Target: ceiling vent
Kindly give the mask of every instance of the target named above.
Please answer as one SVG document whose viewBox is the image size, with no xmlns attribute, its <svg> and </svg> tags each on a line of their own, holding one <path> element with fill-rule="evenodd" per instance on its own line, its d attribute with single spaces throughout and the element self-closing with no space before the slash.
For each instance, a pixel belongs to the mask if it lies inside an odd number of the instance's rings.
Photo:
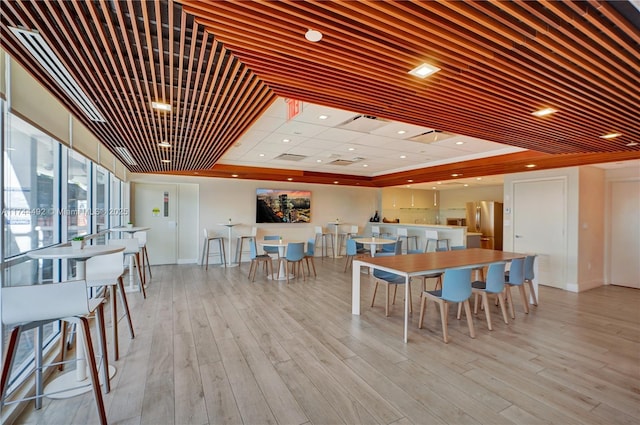
<svg viewBox="0 0 640 425">
<path fill-rule="evenodd" d="M 337 159 L 327 164 L 332 165 L 346 166 L 364 160 L 364 158 L 360 157 L 356 157 L 351 160 L 343 159 Z"/>
<path fill-rule="evenodd" d="M 30 31 L 13 27 L 9 27 L 18 40 L 24 45 L 42 66 L 58 84 L 61 88 L 77 105 L 92 121 L 101 122 L 107 122 L 96 107 L 80 87 L 65 67 L 38 32 Z"/>
<path fill-rule="evenodd" d="M 350 119 L 339 125 L 338 128 L 359 132 L 368 133 L 388 124 L 389 121 L 373 116 L 365 115 L 358 115 Z"/>
<path fill-rule="evenodd" d="M 280 160 L 295 161 L 299 161 L 308 157 L 303 155 L 289 154 L 282 154 L 274 158 Z"/>
<path fill-rule="evenodd" d="M 429 144 L 439 142 L 452 137 L 455 136 L 454 134 L 442 131 L 433 130 L 411 137 L 406 140 L 422 143 Z"/>
</svg>

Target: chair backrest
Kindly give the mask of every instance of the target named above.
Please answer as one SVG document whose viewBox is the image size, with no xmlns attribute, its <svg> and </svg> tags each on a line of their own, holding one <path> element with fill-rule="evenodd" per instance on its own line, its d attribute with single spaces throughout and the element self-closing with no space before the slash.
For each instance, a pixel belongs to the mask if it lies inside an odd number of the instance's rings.
<svg viewBox="0 0 640 425">
<path fill-rule="evenodd" d="M 322 226 L 315 226 L 315 234 L 322 234 L 324 233 L 323 230 Z"/>
<path fill-rule="evenodd" d="M 147 232 L 145 231 L 137 231 L 139 232 L 134 232 L 133 235 L 134 238 L 138 239 L 139 245 L 142 246 L 146 245 L 147 241 Z"/>
<path fill-rule="evenodd" d="M 313 238 L 309 238 L 307 242 L 307 250 L 305 254 L 307 256 L 311 256 L 312 258 L 315 254 L 315 239 Z"/>
<path fill-rule="evenodd" d="M 447 269 L 444 274 L 442 285 L 442 298 L 447 301 L 452 302 L 462 302 L 468 299 L 472 295 L 471 282 L 471 276 L 472 268 L 461 268 L 459 269 Z"/>
<path fill-rule="evenodd" d="M 447 251 L 449 250 L 445 247 L 436 247 L 435 250 L 435 252 L 442 252 Z"/>
<path fill-rule="evenodd" d="M 250 249 L 250 256 L 251 260 L 254 260 L 257 256 L 257 252 L 256 243 L 255 239 L 251 239 L 250 241 L 249 239 Z"/>
<path fill-rule="evenodd" d="M 378 226 L 371 226 L 371 227 L 372 236 L 378 237 L 380 234 L 380 227 Z"/>
<path fill-rule="evenodd" d="M 374 277 L 378 278 L 387 282 L 395 284 L 402 284 L 406 283 L 405 277 L 400 275 L 378 269 L 374 269 Z"/>
<path fill-rule="evenodd" d="M 397 236 L 401 236 L 405 237 L 408 236 L 408 230 L 405 228 L 398 228 L 397 231 Z"/>
<path fill-rule="evenodd" d="M 465 250 L 466 248 L 467 247 L 463 245 L 460 245 L 456 246 L 452 246 L 451 245 L 450 250 Z"/>
<path fill-rule="evenodd" d="M 89 314 L 90 312 L 86 282 L 83 280 L 56 283 L 9 287 L 2 287 L 2 303 L 1 307 L 2 323 L 9 325 L 42 320 L 58 319 Z"/>
<path fill-rule="evenodd" d="M 527 281 L 532 281 L 535 277 L 534 268 L 534 264 L 536 256 L 537 255 L 529 255 L 525 257 L 524 266 L 524 279 Z"/>
<path fill-rule="evenodd" d="M 434 230 L 425 230 L 425 237 L 428 241 L 429 239 L 433 240 L 438 240 L 438 231 Z"/>
<path fill-rule="evenodd" d="M 298 261 L 304 259 L 304 242 L 290 242 L 287 246 L 286 259 L 289 261 Z"/>
<path fill-rule="evenodd" d="M 124 246 L 124 254 L 131 254 L 139 252 L 140 249 L 138 240 L 135 238 L 129 238 L 127 239 L 111 239 L 107 241 L 107 245 L 120 246 Z"/>
<path fill-rule="evenodd" d="M 206 228 L 203 229 L 204 238 L 207 239 L 209 238 L 209 230 Z"/>
<path fill-rule="evenodd" d="M 353 256 L 357 254 L 357 249 L 356 240 L 354 239 L 347 239 L 346 244 L 346 255 L 351 256 Z"/>
<path fill-rule="evenodd" d="M 264 252 L 271 253 L 277 253 L 278 251 L 278 247 L 274 247 L 264 246 L 263 248 Z M 279 240 L 281 236 L 277 235 L 265 235 L 263 240 Z"/>
<path fill-rule="evenodd" d="M 354 235 L 358 234 L 358 226 L 356 225 L 352 225 L 350 231 L 351 234 Z"/>
<path fill-rule="evenodd" d="M 486 277 L 486 291 L 490 293 L 499 293 L 503 291 L 505 283 L 505 270 L 506 262 L 497 262 L 489 265 Z"/>
<path fill-rule="evenodd" d="M 510 266 L 508 277 L 508 283 L 512 285 L 522 285 L 524 282 L 524 258 L 512 259 Z"/>
<path fill-rule="evenodd" d="M 255 226 L 252 226 L 250 236 L 254 237 L 254 239 L 257 235 L 257 231 L 259 229 Z"/>
<path fill-rule="evenodd" d="M 124 251 L 120 251 L 112 254 L 102 255 L 89 258 L 86 262 L 86 270 L 85 274 L 87 282 L 91 280 L 96 276 L 107 274 L 112 274 L 116 276 L 121 276 L 124 272 Z"/>
</svg>

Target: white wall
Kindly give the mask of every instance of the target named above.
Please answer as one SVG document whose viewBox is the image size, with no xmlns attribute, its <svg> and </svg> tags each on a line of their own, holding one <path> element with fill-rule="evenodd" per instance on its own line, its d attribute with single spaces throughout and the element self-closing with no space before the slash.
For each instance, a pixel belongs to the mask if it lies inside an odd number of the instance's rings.
<svg viewBox="0 0 640 425">
<path fill-rule="evenodd" d="M 196 207 L 198 211 L 198 219 L 192 224 L 197 236 L 197 241 L 191 241 L 192 236 L 186 236 L 180 230 L 178 246 L 196 246 L 199 251 L 202 244 L 202 229 L 207 227 L 223 236 L 227 236 L 227 228 L 217 224 L 227 222 L 229 218 L 243 224 L 233 228 L 233 235 L 248 234 L 252 226 L 256 225 L 256 188 L 285 189 L 301 189 L 311 191 L 311 212 L 312 222 L 308 224 L 300 224 L 264 223 L 258 224 L 258 239 L 262 238 L 265 234 L 277 234 L 286 239 L 306 240 L 315 236 L 314 227 L 320 225 L 326 228 L 328 223 L 339 219 L 342 223 L 358 225 L 362 230 L 379 207 L 381 198 L 380 189 L 297 183 L 213 178 L 200 177 L 141 174 L 131 174 L 131 181 L 149 183 L 197 184 L 198 188 L 197 193 L 197 206 L 189 205 L 196 201 L 190 200 L 187 205 L 183 205 L 183 198 L 179 195 L 180 209 Z M 235 255 L 235 236 L 231 249 L 227 248 L 229 255 Z M 190 258 L 180 252 L 178 258 Z M 249 252 L 247 247 L 242 250 Z"/>
</svg>

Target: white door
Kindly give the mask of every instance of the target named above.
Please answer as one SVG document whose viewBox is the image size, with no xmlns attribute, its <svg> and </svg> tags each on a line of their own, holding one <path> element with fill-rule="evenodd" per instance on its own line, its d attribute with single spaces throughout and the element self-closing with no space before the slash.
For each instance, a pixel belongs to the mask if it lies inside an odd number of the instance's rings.
<svg viewBox="0 0 640 425">
<path fill-rule="evenodd" d="M 615 285 L 621 285 L 640 289 L 640 181 L 618 181 L 611 183 L 611 198 L 609 221 L 610 236 L 609 263 L 610 276 L 609 283 Z"/>
<path fill-rule="evenodd" d="M 566 289 L 566 255 L 567 249 L 565 179 L 523 182 L 514 183 L 514 206 L 513 210 L 514 234 L 513 248 L 515 252 L 538 254 L 537 263 L 538 270 L 536 278 L 539 284 Z"/>
<path fill-rule="evenodd" d="M 175 264 L 177 260 L 177 186 L 170 184 L 151 184 L 135 183 L 133 187 L 135 204 L 134 203 L 135 213 L 134 222 L 136 226 L 142 226 L 152 228 L 147 233 L 147 248 L 149 256 L 149 260 L 152 265 L 163 264 Z"/>
</svg>

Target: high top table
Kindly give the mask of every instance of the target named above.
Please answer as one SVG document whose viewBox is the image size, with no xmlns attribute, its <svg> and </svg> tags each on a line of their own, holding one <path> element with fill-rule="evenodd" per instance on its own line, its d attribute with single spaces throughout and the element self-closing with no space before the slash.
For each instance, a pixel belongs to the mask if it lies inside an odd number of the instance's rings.
<svg viewBox="0 0 640 425">
<path fill-rule="evenodd" d="M 334 247 L 333 251 L 334 253 L 334 257 L 332 258 L 341 258 L 343 257 L 339 255 L 340 251 L 340 245 L 338 237 L 339 237 L 339 230 L 341 225 L 346 224 L 339 221 L 336 221 L 327 223 L 329 225 L 334 226 Z"/>
<path fill-rule="evenodd" d="M 390 256 L 370 258 L 366 260 L 354 260 L 352 274 L 352 314 L 360 315 L 360 267 L 368 267 L 394 273 L 405 277 L 404 342 L 408 342 L 409 298 L 409 281 L 411 277 L 440 272 L 444 272 L 450 268 L 473 267 L 482 267 L 495 262 L 508 262 L 517 258 L 526 258 L 525 254 L 507 252 L 477 248 L 471 249 Z"/>
<path fill-rule="evenodd" d="M 46 248 L 29 252 L 28 256 L 35 259 L 71 259 L 76 260 L 76 279 L 80 280 L 84 280 L 86 275 L 86 260 L 95 256 L 105 255 L 123 251 L 124 247 L 120 246 L 98 245 L 93 245 L 78 249 L 68 246 L 61 246 Z M 53 393 L 49 398 L 67 398 L 87 392 L 91 390 L 87 379 L 85 354 L 83 344 L 76 344 L 76 370 L 61 375 L 48 384 L 46 388 L 46 392 Z M 109 377 L 112 377 L 116 371 L 115 367 L 109 364 Z M 115 298 L 110 302 L 116 302 Z"/>
<path fill-rule="evenodd" d="M 229 251 L 228 249 L 229 254 L 227 257 L 227 267 L 234 267 L 240 265 L 238 264 L 233 264 L 231 261 L 232 245 L 232 228 L 237 225 L 242 224 L 240 223 L 234 223 L 230 221 L 227 223 L 218 223 L 219 226 L 224 226 L 228 228 L 228 243 Z"/>
<path fill-rule="evenodd" d="M 121 226 L 108 229 L 111 232 L 117 232 L 124 233 L 128 234 L 130 238 L 133 238 L 134 233 L 142 231 L 146 231 L 150 230 L 150 227 L 134 226 L 129 227 L 125 226 Z M 130 256 L 129 261 L 129 285 L 126 292 L 136 292 L 141 289 L 135 286 L 135 281 L 133 271 L 134 264 L 134 260 L 132 256 Z M 140 284 L 144 284 L 142 281 Z M 145 288 L 147 287 L 145 284 Z"/>
</svg>

